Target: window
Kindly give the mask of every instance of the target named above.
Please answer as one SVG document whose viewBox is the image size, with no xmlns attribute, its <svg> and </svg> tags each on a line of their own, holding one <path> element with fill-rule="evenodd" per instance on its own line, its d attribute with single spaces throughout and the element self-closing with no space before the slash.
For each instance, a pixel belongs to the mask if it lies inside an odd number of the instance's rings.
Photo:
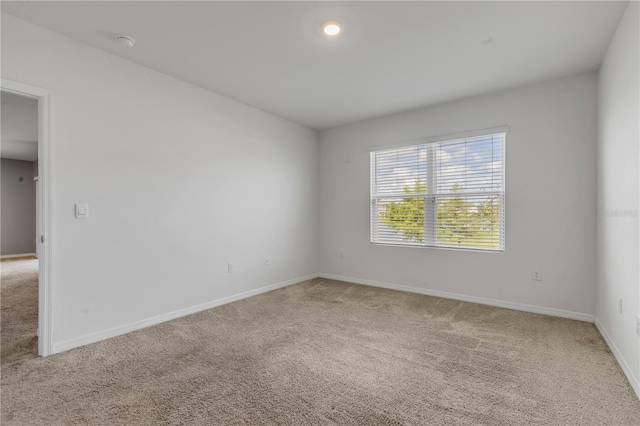
<svg viewBox="0 0 640 426">
<path fill-rule="evenodd" d="M 504 251 L 505 161 L 505 132 L 492 134 L 371 151 L 371 243 L 416 246 L 458 248 L 495 251 Z"/>
</svg>

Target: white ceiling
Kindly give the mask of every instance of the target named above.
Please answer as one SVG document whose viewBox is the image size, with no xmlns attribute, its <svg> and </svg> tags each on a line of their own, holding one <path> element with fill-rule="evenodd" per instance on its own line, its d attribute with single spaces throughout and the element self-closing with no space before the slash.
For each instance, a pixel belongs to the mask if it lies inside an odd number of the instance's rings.
<svg viewBox="0 0 640 426">
<path fill-rule="evenodd" d="M 0 91 L 1 114 L 0 129 L 0 158 L 28 161 L 34 161 L 38 159 L 38 110 L 38 100 Z"/>
<path fill-rule="evenodd" d="M 393 2 L 162 2 L 158 1 L 136 2 L 10 2 L 2 1 L 2 11 L 46 27 L 122 57 L 315 129 L 323 129 L 479 94 L 598 69 L 627 2 L 596 1 L 540 2 Z M 344 23 L 344 33 L 333 39 L 322 37 L 320 25 L 330 18 Z M 127 49 L 114 42 L 117 34 L 131 35 L 138 42 L 133 49 Z"/>
</svg>

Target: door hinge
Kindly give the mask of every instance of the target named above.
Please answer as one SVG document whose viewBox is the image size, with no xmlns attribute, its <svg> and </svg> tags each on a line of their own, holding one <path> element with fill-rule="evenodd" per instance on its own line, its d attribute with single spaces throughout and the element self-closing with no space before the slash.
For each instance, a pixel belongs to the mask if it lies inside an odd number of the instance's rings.
<svg viewBox="0 0 640 426">
<path fill-rule="evenodd" d="M 44 237 L 42 234 L 40 237 L 40 242 L 43 243 L 44 243 Z"/>
</svg>

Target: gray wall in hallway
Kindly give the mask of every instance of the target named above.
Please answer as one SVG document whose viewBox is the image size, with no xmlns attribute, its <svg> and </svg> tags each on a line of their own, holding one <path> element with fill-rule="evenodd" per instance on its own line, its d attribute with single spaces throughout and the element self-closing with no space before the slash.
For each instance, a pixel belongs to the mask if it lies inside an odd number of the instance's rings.
<svg viewBox="0 0 640 426">
<path fill-rule="evenodd" d="M 37 173 L 34 168 L 34 162 L 6 159 L 1 159 L 1 195 L 0 216 L 1 234 L 0 255 L 7 255 L 29 253 L 35 253 L 36 221 L 35 186 L 34 177 Z"/>
</svg>

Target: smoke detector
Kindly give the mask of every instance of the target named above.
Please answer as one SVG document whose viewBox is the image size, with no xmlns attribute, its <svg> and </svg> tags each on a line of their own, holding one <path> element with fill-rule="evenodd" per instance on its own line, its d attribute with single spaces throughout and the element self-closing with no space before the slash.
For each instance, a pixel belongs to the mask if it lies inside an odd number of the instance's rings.
<svg viewBox="0 0 640 426">
<path fill-rule="evenodd" d="M 127 48 L 131 48 L 135 45 L 135 41 L 132 37 L 122 35 L 118 35 L 115 40 L 122 46 Z"/>
</svg>

